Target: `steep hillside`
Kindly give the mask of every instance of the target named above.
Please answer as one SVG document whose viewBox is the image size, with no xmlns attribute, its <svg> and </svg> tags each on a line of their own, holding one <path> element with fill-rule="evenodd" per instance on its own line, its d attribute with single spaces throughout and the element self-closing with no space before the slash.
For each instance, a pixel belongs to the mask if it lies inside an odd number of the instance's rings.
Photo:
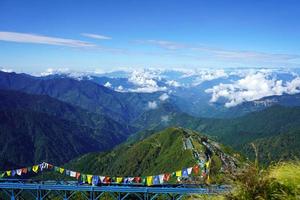
<svg viewBox="0 0 300 200">
<path fill-rule="evenodd" d="M 82 172 L 115 176 L 136 176 L 156 174 L 164 172 L 170 172 L 187 167 L 192 166 L 199 162 L 204 164 L 207 160 L 211 159 L 211 173 L 218 173 L 225 170 L 235 170 L 239 162 L 239 154 L 234 154 L 227 148 L 198 134 L 198 133 L 180 128 L 167 128 L 146 138 L 143 140 L 135 143 L 122 145 L 107 153 L 91 153 L 74 160 L 66 166 Z"/>
<path fill-rule="evenodd" d="M 258 147 L 259 153 L 258 157 L 260 162 L 263 164 L 269 164 L 273 162 L 279 161 L 298 160 L 300 157 L 300 129 L 294 129 L 296 130 L 291 130 L 285 133 L 281 133 L 281 134 L 269 137 L 258 139 L 253 141 L 254 144 Z M 247 145 L 242 148 L 242 151 L 246 154 L 250 156 L 250 158 L 254 159 L 254 155 L 253 150 L 250 145 Z"/>
<path fill-rule="evenodd" d="M 33 77 L 25 74 L 21 74 L 0 72 L 0 89 L 18 90 L 26 93 L 48 95 L 59 100 L 70 103 L 74 105 L 79 106 L 90 111 L 105 114 L 117 121 L 124 122 L 128 122 L 141 114 L 147 107 L 149 101 L 157 100 L 161 93 L 122 93 L 111 90 L 92 81 L 86 80 L 81 81 L 66 77 L 50 78 Z"/>
<path fill-rule="evenodd" d="M 132 132 L 132 128 L 123 125 L 103 115 L 88 112 L 82 109 L 44 95 L 35 95 L 9 90 L 0 90 L 0 137 L 2 138 L 0 144 L 0 167 L 14 167 L 30 165 L 37 162 L 46 161 L 62 164 L 76 157 L 85 153 L 112 149 L 116 145 L 124 141 Z"/>
<path fill-rule="evenodd" d="M 235 149 L 243 152 L 253 159 L 254 153 L 250 144 L 252 142 L 258 143 L 260 147 L 260 155 L 264 163 L 270 162 L 268 161 L 268 157 L 273 158 L 276 160 L 283 159 L 291 159 L 298 155 L 300 151 L 296 148 L 290 148 L 290 146 L 298 146 L 299 143 L 297 139 L 300 134 L 300 107 L 294 107 L 274 106 L 261 111 L 251 113 L 241 117 L 230 119 L 220 119 L 196 118 L 180 111 L 171 104 L 165 103 L 156 109 L 148 111 L 141 115 L 140 119 L 134 122 L 137 124 L 143 124 L 148 130 L 139 132 L 136 134 L 131 136 L 129 140 L 134 141 L 142 139 L 150 135 L 154 132 L 150 129 L 159 130 L 169 126 L 179 126 L 196 130 L 215 138 L 220 142 L 231 146 Z M 273 143 L 275 139 L 278 143 Z M 289 138 L 296 138 L 294 140 Z"/>
<path fill-rule="evenodd" d="M 87 126 L 91 128 L 96 129 L 101 132 L 105 132 L 108 134 L 117 134 L 122 135 L 125 137 L 133 132 L 134 130 L 126 125 L 121 124 L 106 116 L 102 114 L 98 114 L 90 112 L 80 108 L 58 100 L 50 97 L 46 95 L 34 95 L 12 90 L 0 90 L 0 110 L 15 109 L 19 110 L 32 111 L 40 113 L 44 113 L 60 119 L 71 121 L 80 125 Z"/>
<path fill-rule="evenodd" d="M 110 138 L 104 137 L 101 139 L 94 137 L 94 130 L 88 127 L 80 126 L 71 122 L 63 120 L 59 120 L 51 116 L 34 112 L 26 111 L 20 111 L 16 110 L 12 111 L 7 110 L 5 111 L 0 111 L 0 165 L 1 169 L 8 168 L 31 165 L 43 161 L 50 161 L 59 164 L 66 162 L 71 159 L 82 154 L 90 152 L 108 149 L 114 140 Z"/>
</svg>

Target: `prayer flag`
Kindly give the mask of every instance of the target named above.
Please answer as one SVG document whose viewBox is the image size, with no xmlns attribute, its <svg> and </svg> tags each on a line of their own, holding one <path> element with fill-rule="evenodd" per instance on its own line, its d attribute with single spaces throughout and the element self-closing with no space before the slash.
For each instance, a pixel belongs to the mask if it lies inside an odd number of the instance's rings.
<svg viewBox="0 0 300 200">
<path fill-rule="evenodd" d="M 182 172 L 182 177 L 188 177 L 188 173 L 187 169 L 183 169 Z"/>
<path fill-rule="evenodd" d="M 161 184 L 160 183 L 160 181 L 159 176 L 154 176 L 153 183 L 155 185 Z"/>
<path fill-rule="evenodd" d="M 141 177 L 135 177 L 134 180 L 135 183 L 141 183 Z"/>
<path fill-rule="evenodd" d="M 76 179 L 80 179 L 79 178 L 81 174 L 78 172 L 76 172 Z"/>
<path fill-rule="evenodd" d="M 159 180 L 160 184 L 163 184 L 164 182 L 164 174 L 160 174 L 162 175 L 159 175 Z"/>
<path fill-rule="evenodd" d="M 168 182 L 171 176 L 171 175 L 167 173 L 168 174 L 164 174 L 163 180 L 164 182 Z"/>
<path fill-rule="evenodd" d="M 195 165 L 193 168 L 193 171 L 195 175 L 198 175 L 199 171 L 199 165 Z"/>
<path fill-rule="evenodd" d="M 120 184 L 122 182 L 123 178 L 121 177 L 117 177 L 116 180 L 116 182 Z"/>
<path fill-rule="evenodd" d="M 142 177 L 142 184 L 146 184 L 147 180 L 147 178 L 146 177 Z"/>
<path fill-rule="evenodd" d="M 192 172 L 193 167 L 189 167 L 190 168 L 187 168 L 188 174 L 189 176 Z"/>
<path fill-rule="evenodd" d="M 99 176 L 93 176 L 92 179 L 92 185 L 94 186 L 98 185 L 99 181 Z"/>
<path fill-rule="evenodd" d="M 59 168 L 59 172 L 62 174 L 64 171 L 64 169 L 63 168 Z"/>
<path fill-rule="evenodd" d="M 36 165 L 32 167 L 32 171 L 36 173 L 38 172 L 39 166 L 40 165 Z"/>
<path fill-rule="evenodd" d="M 86 178 L 87 178 L 85 174 L 82 174 L 81 177 L 82 182 L 85 183 L 86 182 Z"/>
<path fill-rule="evenodd" d="M 92 182 L 92 175 L 87 175 L 87 180 L 88 184 L 91 184 Z"/>
<path fill-rule="evenodd" d="M 28 170 L 27 168 L 22 168 L 22 173 L 25 174 L 29 171 Z"/>
<path fill-rule="evenodd" d="M 180 170 L 176 171 L 176 175 L 177 177 L 181 177 L 182 176 L 182 172 L 183 171 Z"/>
<path fill-rule="evenodd" d="M 151 186 L 153 181 L 153 176 L 147 176 L 147 178 L 146 182 L 147 186 Z"/>
<path fill-rule="evenodd" d="M 104 176 L 100 176 L 100 180 L 102 184 L 103 183 L 105 182 L 105 177 Z"/>
<path fill-rule="evenodd" d="M 21 176 L 22 174 L 22 169 L 17 169 L 16 172 L 18 176 Z"/>
<path fill-rule="evenodd" d="M 70 177 L 74 177 L 75 179 L 76 175 L 76 172 L 74 171 L 70 171 Z"/>
</svg>

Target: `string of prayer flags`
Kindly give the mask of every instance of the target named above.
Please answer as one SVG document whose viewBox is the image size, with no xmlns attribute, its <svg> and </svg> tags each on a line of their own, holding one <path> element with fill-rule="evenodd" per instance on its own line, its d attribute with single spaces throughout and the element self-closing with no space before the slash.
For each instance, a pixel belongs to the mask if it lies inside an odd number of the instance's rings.
<svg viewBox="0 0 300 200">
<path fill-rule="evenodd" d="M 176 177 L 177 181 L 180 182 L 192 174 L 197 175 L 201 174 L 201 178 L 205 178 L 206 183 L 210 183 L 210 175 L 209 171 L 211 163 L 211 157 L 206 162 L 203 158 L 197 165 L 170 173 L 166 173 L 158 175 L 151 176 L 135 177 L 112 177 L 106 176 L 90 175 L 82 174 L 78 172 L 51 165 L 45 162 L 40 164 L 29 167 L 12 170 L 8 170 L 0 173 L 0 178 L 7 176 L 9 177 L 17 175 L 20 176 L 29 172 L 32 171 L 35 173 L 41 172 L 46 169 L 50 169 L 54 171 L 71 177 L 81 181 L 88 184 L 97 185 L 100 183 L 106 184 L 115 183 L 120 184 L 122 183 L 127 184 L 131 184 L 136 183 L 146 185 L 148 186 L 162 184 L 170 181 L 171 177 Z"/>
</svg>

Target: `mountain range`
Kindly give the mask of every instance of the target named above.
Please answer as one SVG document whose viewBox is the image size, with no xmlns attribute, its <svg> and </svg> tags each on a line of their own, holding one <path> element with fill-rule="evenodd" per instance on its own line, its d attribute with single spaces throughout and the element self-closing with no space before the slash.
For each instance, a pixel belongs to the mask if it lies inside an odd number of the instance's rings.
<svg viewBox="0 0 300 200">
<path fill-rule="evenodd" d="M 125 147 L 120 143 L 134 145 L 169 127 L 182 127 L 197 131 L 244 154 L 251 159 L 255 158 L 250 143 L 256 144 L 260 150 L 260 159 L 264 164 L 268 164 L 272 161 L 292 159 L 299 156 L 298 140 L 299 136 L 300 102 L 300 94 L 290 94 L 272 95 L 255 100 L 242 102 L 235 106 L 227 107 L 220 101 L 211 103 L 209 94 L 203 91 L 225 81 L 227 85 L 240 77 L 236 75 L 231 75 L 230 81 L 223 76 L 215 79 L 209 79 L 193 86 L 181 86 L 183 82 L 179 84 L 163 78 L 144 81 L 140 74 L 134 74 L 135 79 L 131 77 L 114 77 L 110 74 L 106 76 L 85 76 L 78 78 L 65 75 L 52 75 L 39 77 L 23 74 L 0 72 L 0 131 L 1 141 L 0 158 L 1 168 L 17 167 L 45 161 L 60 165 L 87 153 L 98 152 L 117 166 L 120 161 L 113 161 L 110 150 L 116 148 L 112 152 Z M 106 83 L 126 85 L 127 90 L 119 91 Z M 149 92 L 142 89 L 149 88 L 149 83 L 155 91 Z M 181 77 L 181 75 L 168 72 L 174 77 Z M 143 84 L 137 85 L 135 80 L 140 80 Z M 184 79 L 188 85 L 190 76 Z M 93 153 L 85 156 L 98 155 L 98 153 Z M 99 171 L 104 172 L 109 169 L 104 168 Z M 131 171 L 138 172 L 132 166 Z M 149 170 L 156 169 L 153 165 Z M 290 81 L 291 77 L 285 80 Z"/>
</svg>

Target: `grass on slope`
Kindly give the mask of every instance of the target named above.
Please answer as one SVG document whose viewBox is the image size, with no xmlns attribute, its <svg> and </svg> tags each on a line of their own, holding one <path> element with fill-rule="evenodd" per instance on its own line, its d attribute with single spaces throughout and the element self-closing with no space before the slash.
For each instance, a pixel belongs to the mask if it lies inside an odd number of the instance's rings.
<svg viewBox="0 0 300 200">
<path fill-rule="evenodd" d="M 172 172 L 185 167 L 193 166 L 196 162 L 193 157 L 191 150 L 184 150 L 182 138 L 184 137 L 184 132 L 178 128 L 169 128 L 156 134 L 155 134 L 144 140 L 130 145 L 123 145 L 118 148 L 117 149 L 107 153 L 92 153 L 84 156 L 71 162 L 68 166 L 72 167 L 85 173 L 91 173 L 118 176 L 132 176 L 151 175 L 166 172 Z"/>
</svg>

